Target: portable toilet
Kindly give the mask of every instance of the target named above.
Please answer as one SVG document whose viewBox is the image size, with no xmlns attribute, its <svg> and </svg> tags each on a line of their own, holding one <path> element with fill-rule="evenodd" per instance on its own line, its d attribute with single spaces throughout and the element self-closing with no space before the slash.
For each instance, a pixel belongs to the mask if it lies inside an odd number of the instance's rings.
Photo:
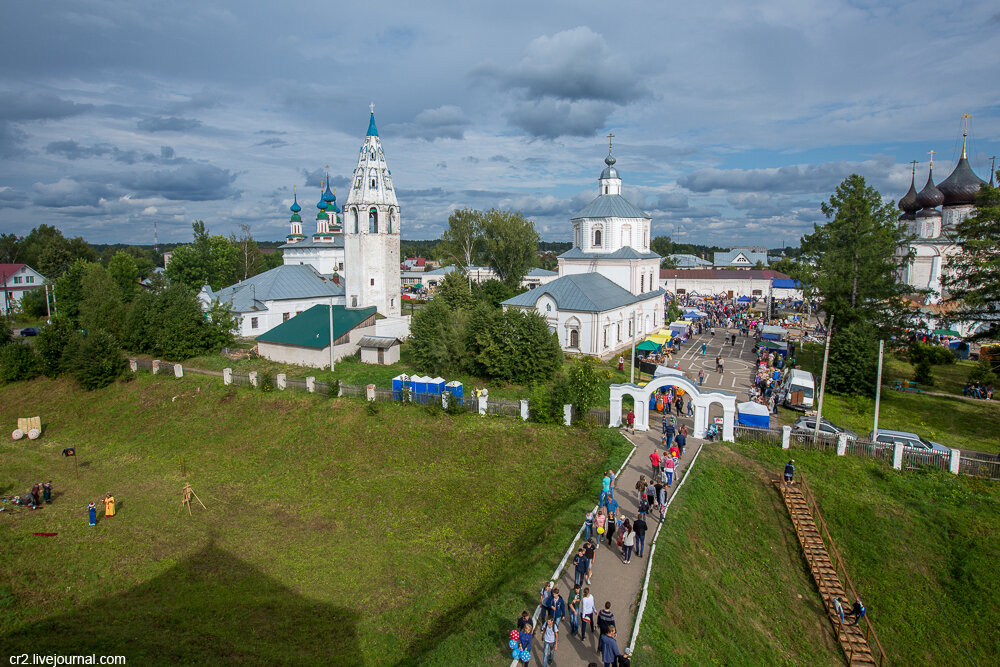
<svg viewBox="0 0 1000 667">
<path fill-rule="evenodd" d="M 427 380 L 428 394 L 439 402 L 442 391 L 444 390 L 445 380 L 440 377 L 435 377 Z"/>
<path fill-rule="evenodd" d="M 456 381 L 451 381 L 444 385 L 445 390 L 449 392 L 451 396 L 451 400 L 457 400 L 458 404 L 462 405 L 463 387 L 463 383 Z"/>
<path fill-rule="evenodd" d="M 412 387 L 413 399 L 416 402 L 424 402 L 427 400 L 428 386 L 428 381 L 430 378 L 424 376 L 416 375 L 411 377 L 413 385 Z"/>
<path fill-rule="evenodd" d="M 392 379 L 392 386 L 393 400 L 402 400 L 402 393 L 404 388 L 410 385 L 410 377 L 404 373 Z"/>
</svg>

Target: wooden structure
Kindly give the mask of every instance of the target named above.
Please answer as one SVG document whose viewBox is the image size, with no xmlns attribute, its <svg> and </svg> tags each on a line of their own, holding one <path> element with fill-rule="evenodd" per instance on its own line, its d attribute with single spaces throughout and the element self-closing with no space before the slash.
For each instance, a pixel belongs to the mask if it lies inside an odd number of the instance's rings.
<svg viewBox="0 0 1000 667">
<path fill-rule="evenodd" d="M 186 483 L 182 491 L 182 509 L 186 506 L 190 515 L 192 514 L 191 509 L 191 500 L 192 495 L 202 507 L 206 509 L 207 508 L 194 491 L 189 483 Z"/>
<path fill-rule="evenodd" d="M 41 421 L 39 416 L 27 418 L 18 418 L 17 423 L 17 427 L 12 433 L 13 440 L 21 440 L 26 434 L 30 440 L 38 439 L 41 434 Z"/>
<path fill-rule="evenodd" d="M 849 605 L 847 591 L 851 593 L 851 600 L 861 599 L 845 569 L 844 565 L 803 476 L 799 474 L 799 480 L 793 485 L 776 482 L 784 500 L 808 564 L 839 642 L 850 666 L 883 666 L 886 657 L 873 627 L 867 615 L 856 625 L 849 625 L 842 622 L 834 607 L 833 598 L 841 599 L 844 606 Z M 831 551 L 835 560 L 831 560 Z"/>
</svg>

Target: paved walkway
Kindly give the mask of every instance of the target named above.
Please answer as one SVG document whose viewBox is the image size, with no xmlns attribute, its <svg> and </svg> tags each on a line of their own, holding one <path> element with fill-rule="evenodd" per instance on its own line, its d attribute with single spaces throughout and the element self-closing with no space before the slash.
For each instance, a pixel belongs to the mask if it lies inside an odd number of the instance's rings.
<svg viewBox="0 0 1000 667">
<path fill-rule="evenodd" d="M 648 529 L 643 557 L 639 557 L 634 551 L 629 565 L 622 564 L 620 548 L 603 541 L 596 554 L 590 587 L 598 611 L 609 601 L 616 620 L 617 639 L 620 650 L 624 650 L 630 642 L 652 540 L 659 525 L 657 509 L 647 515 Z M 699 368 L 706 368 L 707 377 L 705 386 L 745 394 L 754 360 L 754 339 L 737 336 L 736 344 L 723 343 L 725 329 L 718 329 L 714 337 L 707 333 L 691 338 L 674 360 L 695 382 Z M 616 481 L 616 498 L 625 517 L 634 520 L 637 514 L 638 496 L 634 487 L 640 475 L 650 477 L 652 470 L 649 457 L 655 447 L 660 450 L 662 416 L 654 411 L 651 415 L 650 431 L 625 434 L 636 446 L 636 451 Z M 554 665 L 586 665 L 592 662 L 600 663 L 597 651 L 599 636 L 588 631 L 586 642 L 570 635 L 570 623 L 565 619 L 561 626 L 559 648 L 554 661 Z M 689 436 L 684 455 L 678 463 L 673 486 L 668 490 L 668 498 L 672 497 L 702 441 Z M 573 588 L 573 565 L 571 557 L 556 585 L 567 604 Z M 536 628 L 531 665 L 542 665 L 541 633 Z M 724 374 L 715 373 L 715 357 L 721 352 L 724 358 Z M 681 417 L 679 423 L 688 425 L 689 431 L 693 431 L 693 418 Z M 702 342 L 709 344 L 706 355 L 699 354 Z M 656 608 L 647 607 L 647 613 L 657 614 Z M 580 545 L 582 541 L 575 545 L 573 554 Z"/>
</svg>

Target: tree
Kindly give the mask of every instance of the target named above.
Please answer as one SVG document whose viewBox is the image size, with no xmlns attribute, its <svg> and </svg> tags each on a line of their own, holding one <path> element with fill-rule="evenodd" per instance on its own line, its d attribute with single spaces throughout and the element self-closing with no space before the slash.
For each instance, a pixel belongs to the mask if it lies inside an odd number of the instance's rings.
<svg viewBox="0 0 1000 667">
<path fill-rule="evenodd" d="M 69 319 L 62 315 L 54 316 L 50 324 L 42 328 L 36 340 L 35 346 L 40 360 L 42 373 L 51 378 L 57 377 L 67 371 L 68 353 L 74 346 L 74 337 L 78 335 Z"/>
<path fill-rule="evenodd" d="M 459 270 L 455 270 L 445 275 L 435 295 L 435 299 L 443 299 L 452 310 L 461 309 L 468 309 L 472 307 L 475 302 L 470 285 Z"/>
<path fill-rule="evenodd" d="M 119 288 L 122 300 L 126 302 L 131 302 L 138 286 L 139 271 L 134 258 L 126 252 L 119 251 L 112 257 L 108 263 L 107 271 Z"/>
<path fill-rule="evenodd" d="M 230 237 L 230 243 L 237 249 L 237 275 L 239 280 L 245 280 L 261 272 L 264 266 L 264 259 L 257 243 L 252 236 L 251 227 L 247 224 L 240 224 L 241 234 L 238 238 L 234 233 Z"/>
<path fill-rule="evenodd" d="M 39 375 L 40 369 L 37 356 L 31 345 L 16 341 L 0 347 L 0 383 L 9 383 L 17 381 L 31 379 Z"/>
<path fill-rule="evenodd" d="M 814 226 L 814 232 L 802 238 L 802 247 L 805 258 L 813 263 L 812 284 L 822 298 L 827 321 L 833 315 L 838 326 L 845 327 L 855 321 L 869 322 L 881 327 L 904 325 L 909 314 L 902 297 L 914 289 L 897 280 L 898 258 L 904 253 L 910 238 L 896 219 L 896 211 L 891 201 L 883 201 L 878 191 L 868 186 L 863 177 L 853 173 L 839 185 L 829 201 L 820 207 L 830 222 Z"/>
<path fill-rule="evenodd" d="M 477 375 L 521 384 L 550 380 L 561 364 L 563 355 L 555 335 L 549 331 L 548 324 L 537 312 L 518 309 L 501 310 L 481 303 L 473 312 L 469 321 L 466 345 L 468 352 L 467 368 Z"/>
<path fill-rule="evenodd" d="M 483 214 L 484 255 L 488 264 L 500 280 L 512 289 L 517 289 L 533 263 L 537 250 L 539 238 L 532 221 L 526 219 L 520 213 L 492 209 Z"/>
<path fill-rule="evenodd" d="M 650 243 L 650 247 L 653 252 L 665 258 L 676 252 L 675 245 L 669 236 L 655 236 Z"/>
<path fill-rule="evenodd" d="M 21 239 L 15 234 L 11 233 L 0 234 L 0 263 L 19 263 L 19 259 L 22 249 Z"/>
<path fill-rule="evenodd" d="M 441 375 L 459 370 L 466 355 L 465 344 L 465 329 L 468 319 L 465 311 L 452 311 L 444 300 L 435 298 L 413 316 L 411 324 L 411 352 L 417 366 L 421 371 Z"/>
<path fill-rule="evenodd" d="M 668 323 L 677 321 L 683 318 L 683 310 L 678 306 L 676 298 L 669 303 L 665 317 L 665 321 Z"/>
<path fill-rule="evenodd" d="M 877 381 L 878 333 L 873 325 L 860 321 L 855 321 L 844 327 L 836 327 L 831 334 L 829 362 L 827 376 L 827 389 L 833 393 L 851 395 L 874 396 Z"/>
<path fill-rule="evenodd" d="M 573 364 L 568 373 L 571 401 L 575 408 L 577 418 L 581 419 L 585 417 L 589 410 L 600 402 L 606 383 L 601 377 L 596 363 L 593 358 L 585 357 Z"/>
<path fill-rule="evenodd" d="M 978 382 L 982 384 L 993 384 L 997 382 L 997 375 L 989 361 L 985 360 L 979 360 L 969 372 L 968 381 L 970 383 Z"/>
<path fill-rule="evenodd" d="M 84 275 L 90 263 L 85 260 L 80 259 L 75 261 L 65 273 L 56 280 L 53 291 L 55 296 L 57 313 L 65 315 L 74 323 L 78 321 L 80 304 L 83 299 L 83 287 Z"/>
<path fill-rule="evenodd" d="M 505 283 L 492 279 L 473 286 L 473 293 L 474 300 L 488 303 L 494 307 L 499 308 L 502 302 L 522 292 L 527 288 L 510 289 Z"/>
<path fill-rule="evenodd" d="M 126 309 L 121 297 L 121 291 L 115 281 L 104 267 L 96 263 L 88 263 L 85 268 L 82 283 L 82 298 L 79 304 L 79 325 L 86 331 L 104 330 L 120 341 L 124 329 Z"/>
<path fill-rule="evenodd" d="M 993 340 L 1000 338 L 1000 189 L 985 184 L 980 189 L 975 201 L 976 207 L 974 213 L 958 224 L 954 231 L 959 252 L 950 259 L 942 282 L 947 294 L 947 302 L 957 307 L 952 316 L 958 321 L 983 322 L 983 326 L 966 340 L 970 341 Z"/>
<path fill-rule="evenodd" d="M 468 274 L 470 266 L 475 265 L 484 246 L 483 231 L 483 214 L 477 210 L 465 208 L 455 210 L 448 218 L 448 227 L 442 235 L 440 245 L 445 253 L 456 262 L 464 274 Z M 469 283 L 471 287 L 471 277 Z"/>
<path fill-rule="evenodd" d="M 75 347 L 73 357 L 73 376 L 82 387 L 88 390 L 103 388 L 124 375 L 127 368 L 127 363 L 117 341 L 111 334 L 101 330 L 88 333 Z"/>
<path fill-rule="evenodd" d="M 48 306 L 46 298 L 46 286 L 41 286 L 35 289 L 27 290 L 24 294 L 21 300 L 21 308 L 25 315 L 34 318 L 40 318 L 48 316 Z"/>
<path fill-rule="evenodd" d="M 207 284 L 214 290 L 233 284 L 239 279 L 240 261 L 240 251 L 233 242 L 222 236 L 210 236 L 203 221 L 195 221 L 192 225 L 194 239 L 192 244 L 176 248 L 166 269 L 168 280 L 182 283 L 197 292 Z"/>
<path fill-rule="evenodd" d="M 0 317 L 0 348 L 1 348 L 14 341 L 13 332 L 7 321 L 7 317 Z"/>
</svg>

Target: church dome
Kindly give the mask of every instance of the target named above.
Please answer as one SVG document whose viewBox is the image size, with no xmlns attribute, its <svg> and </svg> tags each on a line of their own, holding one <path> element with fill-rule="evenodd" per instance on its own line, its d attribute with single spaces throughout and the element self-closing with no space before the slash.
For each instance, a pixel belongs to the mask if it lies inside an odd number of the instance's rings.
<svg viewBox="0 0 1000 667">
<path fill-rule="evenodd" d="M 985 182 L 977 176 L 972 170 L 964 154 L 949 177 L 937 186 L 943 197 L 944 206 L 957 205 L 972 205 L 980 188 Z"/>
<path fill-rule="evenodd" d="M 290 222 L 301 222 L 301 218 L 297 212 L 295 214 L 294 212 L 290 219 Z"/>
<path fill-rule="evenodd" d="M 330 188 L 329 181 L 327 181 L 325 192 L 323 194 L 323 200 L 329 204 L 331 202 L 335 200 L 335 197 Z"/>
<path fill-rule="evenodd" d="M 927 182 L 922 190 L 916 195 L 916 203 L 919 208 L 926 209 L 934 208 L 940 205 L 944 201 L 944 197 L 940 190 L 934 185 L 932 177 L 932 167 L 929 171 Z"/>
<path fill-rule="evenodd" d="M 293 214 L 298 214 L 301 210 L 301 206 L 297 202 L 297 193 L 294 197 L 293 203 L 290 208 Z"/>
<path fill-rule="evenodd" d="M 328 206 L 322 195 L 319 201 L 317 202 L 316 207 L 322 212 L 326 210 Z"/>
<path fill-rule="evenodd" d="M 600 178 L 602 179 L 621 178 L 613 165 L 616 163 L 616 159 L 609 153 L 609 154 L 604 161 L 607 166 L 605 168 L 602 172 Z"/>
<path fill-rule="evenodd" d="M 938 218 L 942 218 L 941 212 L 934 208 L 924 208 L 914 215 L 914 219 Z"/>
<path fill-rule="evenodd" d="M 915 189 L 914 177 L 911 175 L 911 184 L 908 192 L 898 201 L 898 208 L 904 212 L 904 214 L 913 214 L 919 209 L 919 205 L 916 203 L 917 197 L 917 193 Z M 905 218 L 909 220 L 913 218 Z"/>
</svg>

